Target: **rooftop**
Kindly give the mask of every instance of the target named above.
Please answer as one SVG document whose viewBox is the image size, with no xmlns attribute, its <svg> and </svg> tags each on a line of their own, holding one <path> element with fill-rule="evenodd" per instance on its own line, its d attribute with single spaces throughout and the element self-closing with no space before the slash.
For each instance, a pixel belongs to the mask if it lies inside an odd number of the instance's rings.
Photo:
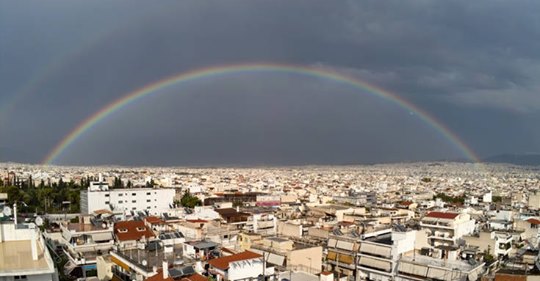
<svg viewBox="0 0 540 281">
<path fill-rule="evenodd" d="M 468 262 L 459 260 L 452 261 L 439 259 L 426 256 L 418 255 L 413 256 L 402 256 L 402 261 L 411 262 L 417 264 L 425 265 L 435 267 L 443 268 L 447 268 L 453 270 L 459 270 L 463 272 L 468 272 L 478 267 L 483 265 L 483 263 L 472 264 Z"/>
<path fill-rule="evenodd" d="M 137 240 L 142 239 L 142 237 L 148 238 L 155 237 L 154 233 L 141 221 L 121 221 L 114 224 L 114 233 L 118 240 L 122 241 L 133 240 Z"/>
<path fill-rule="evenodd" d="M 459 217 L 459 213 L 446 212 L 442 212 L 432 211 L 433 212 L 429 212 L 425 217 L 430 218 L 449 219 L 455 219 L 458 215 Z"/>
<path fill-rule="evenodd" d="M 225 270 L 229 268 L 229 263 L 239 261 L 254 259 L 262 257 L 261 255 L 253 252 L 247 251 L 245 251 L 240 253 L 228 256 L 226 256 L 214 259 L 208 261 L 208 264 L 212 265 L 213 267 Z"/>
<path fill-rule="evenodd" d="M 95 226 L 91 224 L 75 223 L 67 223 L 67 225 L 66 226 L 68 230 L 78 232 L 87 232 L 91 231 L 108 230 L 108 228 L 106 228 Z"/>
<path fill-rule="evenodd" d="M 46 258 L 46 253 L 38 244 L 38 260 L 32 260 L 31 240 L 23 240 L 21 241 L 5 241 L 0 243 L 0 266 L 0 275 L 4 273 L 17 273 L 17 274 L 25 272 L 38 274 L 39 273 L 50 273 L 54 272 L 54 268 L 52 264 L 49 265 Z"/>
</svg>

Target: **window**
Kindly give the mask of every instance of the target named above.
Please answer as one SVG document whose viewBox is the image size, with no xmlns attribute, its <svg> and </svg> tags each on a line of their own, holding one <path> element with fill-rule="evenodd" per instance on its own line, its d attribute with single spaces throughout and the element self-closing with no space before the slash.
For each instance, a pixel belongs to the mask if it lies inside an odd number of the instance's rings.
<svg viewBox="0 0 540 281">
<path fill-rule="evenodd" d="M 128 231 L 128 230 L 124 228 L 120 228 L 119 230 L 118 228 L 118 232 L 123 233 L 127 233 Z"/>
<path fill-rule="evenodd" d="M 109 201 L 105 201 L 106 206 L 108 203 L 109 205 Z"/>
<path fill-rule="evenodd" d="M 147 192 L 146 195 L 151 195 L 151 192 Z"/>
<path fill-rule="evenodd" d="M 147 199 L 146 202 L 151 202 L 151 200 L 149 199 Z"/>
<path fill-rule="evenodd" d="M 136 196 L 136 193 L 132 193 L 132 196 Z"/>
<path fill-rule="evenodd" d="M 119 193 L 118 196 L 121 197 L 124 195 L 121 193 Z"/>
<path fill-rule="evenodd" d="M 122 204 L 123 202 L 123 200 L 118 201 L 119 204 Z"/>
<path fill-rule="evenodd" d="M 151 206 L 147 206 L 147 209 L 151 209 Z"/>
<path fill-rule="evenodd" d="M 27 280 L 27 276 L 25 275 L 21 275 L 19 276 L 14 276 L 14 279 L 17 280 Z"/>
<path fill-rule="evenodd" d="M 136 203 L 136 200 L 132 200 L 132 203 Z"/>
<path fill-rule="evenodd" d="M 136 227 L 137 231 L 142 232 L 146 231 L 146 228 L 144 227 L 137 227 L 137 229 Z"/>
<path fill-rule="evenodd" d="M 109 194 L 105 194 L 105 197 L 109 197 L 111 195 Z"/>
</svg>

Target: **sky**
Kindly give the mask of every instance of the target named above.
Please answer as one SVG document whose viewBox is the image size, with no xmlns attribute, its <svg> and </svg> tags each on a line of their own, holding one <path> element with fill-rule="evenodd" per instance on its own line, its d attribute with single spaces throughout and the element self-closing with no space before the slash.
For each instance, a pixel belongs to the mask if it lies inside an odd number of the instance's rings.
<svg viewBox="0 0 540 281">
<path fill-rule="evenodd" d="M 235 0 L 231 1 L 71 1 L 0 1 L 0 161 L 41 163 L 56 145 L 81 122 L 113 101 L 133 91 L 169 76 L 204 67 L 263 62 L 289 64 L 333 71 L 380 87 L 425 111 L 446 127 L 481 158 L 504 153 L 540 153 L 540 40 L 540 1 L 428 1 L 424 0 L 284 1 Z M 467 159 L 461 148 L 419 117 L 414 111 L 356 88 L 324 78 L 276 72 L 221 75 L 175 85 L 125 106 L 86 131 L 54 160 L 54 164 L 77 165 L 257 165 L 354 164 Z"/>
</svg>

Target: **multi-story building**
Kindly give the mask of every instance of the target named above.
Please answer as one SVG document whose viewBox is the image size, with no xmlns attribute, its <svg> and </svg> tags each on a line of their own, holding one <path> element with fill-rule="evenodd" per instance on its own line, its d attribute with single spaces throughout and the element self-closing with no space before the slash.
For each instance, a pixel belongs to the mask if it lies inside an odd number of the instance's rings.
<svg viewBox="0 0 540 281">
<path fill-rule="evenodd" d="M 475 229 L 475 220 L 471 219 L 469 214 L 463 214 L 448 212 L 430 212 L 420 221 L 420 226 L 428 232 L 428 242 L 432 247 L 443 246 L 454 246 L 459 238 L 465 235 L 473 233 Z"/>
<path fill-rule="evenodd" d="M 95 211 L 104 209 L 114 211 L 120 211 L 124 212 L 131 211 L 144 211 L 154 215 L 159 215 L 166 212 L 172 208 L 174 197 L 176 193 L 175 189 L 155 188 L 140 188 L 118 189 L 109 189 L 108 183 L 101 181 L 91 183 L 87 190 L 81 191 L 80 198 L 81 214 L 89 214 Z"/>
<path fill-rule="evenodd" d="M 530 209 L 535 210 L 539 210 L 540 208 L 540 192 L 536 191 L 533 193 L 529 194 L 528 202 L 527 207 Z"/>
<path fill-rule="evenodd" d="M 256 233 L 267 235 L 275 235 L 277 232 L 277 218 L 271 213 L 254 213 L 248 220 L 244 228 L 246 231 Z"/>
<path fill-rule="evenodd" d="M 332 270 L 337 273 L 338 280 L 346 276 L 348 280 L 355 280 L 357 275 L 356 268 L 356 257 L 359 247 L 360 249 L 359 236 L 354 235 L 356 237 L 345 235 L 331 235 L 328 240 L 327 247 L 326 262 L 328 270 Z"/>
<path fill-rule="evenodd" d="M 0 223 L 0 281 L 7 281 L 17 280 L 22 281 L 58 281 L 58 275 L 51 257 L 40 231 L 34 224 L 19 224 L 10 222 Z"/>
<path fill-rule="evenodd" d="M 407 255 L 403 255 L 400 259 L 397 268 L 397 277 L 393 280 L 402 281 L 435 280 L 475 281 L 479 279 L 484 271 L 484 263 L 479 263 L 474 260 L 466 261 L 457 259 L 456 257 L 449 259 L 444 259 L 422 255 L 416 255 L 411 252 Z"/>
<path fill-rule="evenodd" d="M 315 274 L 320 273 L 322 268 L 322 263 L 323 251 L 322 246 L 303 243 L 297 240 L 292 240 L 279 237 L 267 237 L 256 241 L 251 245 L 249 250 L 263 255 L 266 262 L 274 265 L 279 269 L 285 269 L 297 271 L 299 270 Z"/>
<path fill-rule="evenodd" d="M 64 272 L 68 275 L 76 268 L 81 268 L 82 276 L 86 276 L 85 271 L 96 270 L 96 260 L 97 256 L 106 253 L 113 248 L 114 243 L 113 234 L 113 228 L 111 224 L 107 224 L 77 223 L 60 223 L 61 237 L 56 242 L 62 245 L 63 250 L 69 259 L 64 268 Z"/>
<path fill-rule="evenodd" d="M 513 237 L 510 233 L 498 231 L 491 232 L 481 232 L 468 236 L 464 236 L 463 238 L 468 245 L 479 247 L 478 248 L 480 252 L 487 252 L 491 255 L 497 258 L 507 256 L 511 253 L 512 249 Z"/>
<path fill-rule="evenodd" d="M 397 263 L 402 254 L 409 252 L 414 250 L 417 237 L 417 231 L 413 230 L 402 229 L 394 231 L 390 228 L 364 234 L 360 243 L 357 262 L 358 270 L 358 275 L 359 279 L 377 280 L 386 281 L 395 279 Z"/>
</svg>

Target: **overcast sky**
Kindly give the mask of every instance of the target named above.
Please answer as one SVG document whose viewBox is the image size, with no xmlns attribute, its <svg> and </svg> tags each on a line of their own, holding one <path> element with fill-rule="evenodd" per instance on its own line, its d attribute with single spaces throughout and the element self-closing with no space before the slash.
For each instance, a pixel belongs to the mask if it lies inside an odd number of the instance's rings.
<svg viewBox="0 0 540 281">
<path fill-rule="evenodd" d="M 83 120 L 112 101 L 134 90 L 171 75 L 207 66 L 256 62 L 288 63 L 333 70 L 379 86 L 410 102 L 435 117 L 481 157 L 504 153 L 535 153 L 540 151 L 540 33 L 540 1 L 379 1 L 315 1 L 139 1 L 0 1 L 0 161 L 40 163 L 59 141 Z M 331 80 L 274 72 L 218 76 L 174 86 L 129 105 L 93 127 L 61 154 L 55 164 L 196 165 L 303 164 L 336 164 L 464 159 L 463 152 L 412 112 L 385 100 Z"/>
</svg>

